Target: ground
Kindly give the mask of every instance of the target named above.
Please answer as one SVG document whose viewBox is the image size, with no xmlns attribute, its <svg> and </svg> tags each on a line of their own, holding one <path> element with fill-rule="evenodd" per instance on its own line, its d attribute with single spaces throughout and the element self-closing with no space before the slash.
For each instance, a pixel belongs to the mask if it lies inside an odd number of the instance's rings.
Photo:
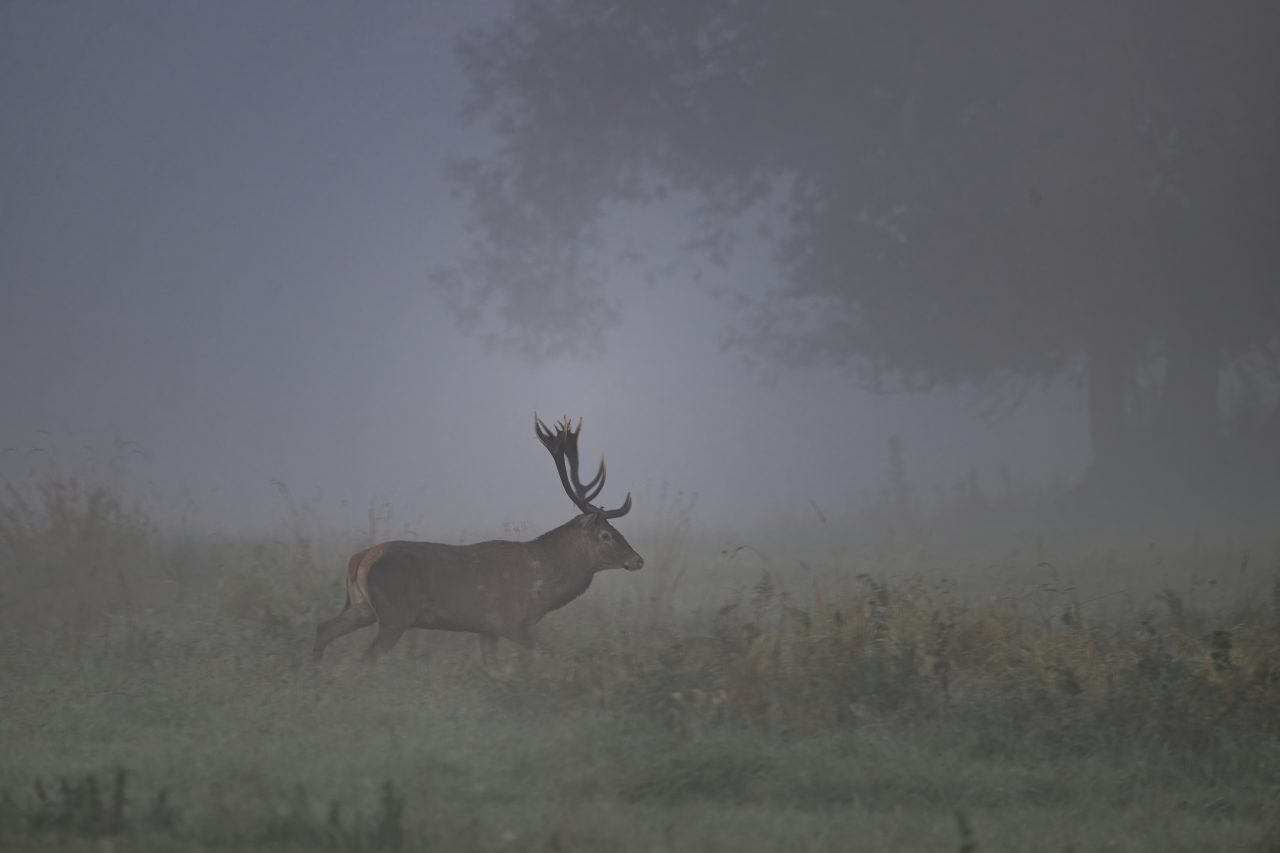
<svg viewBox="0 0 1280 853">
<path fill-rule="evenodd" d="M 1265 594 L 1248 607 L 1215 614 L 1167 603 L 1162 610 L 1092 616 L 1069 596 L 1052 593 L 1050 605 L 1013 607 L 999 597 L 964 601 L 933 581 L 863 579 L 845 595 L 797 601 L 769 577 L 713 608 L 654 616 L 651 601 L 603 590 L 548 618 L 536 653 L 505 646 L 499 667 L 484 669 L 474 637 L 420 631 L 375 667 L 356 660 L 369 632 L 335 644 L 320 668 L 309 666 L 309 615 L 328 616 L 318 591 L 305 607 L 287 599 L 287 584 L 261 588 L 234 578 L 176 610 L 107 620 L 77 639 L 12 636 L 0 654 L 3 691 L 0 838 L 8 850 L 314 849 L 684 851 L 969 850 L 1280 850 L 1280 619 Z"/>
</svg>

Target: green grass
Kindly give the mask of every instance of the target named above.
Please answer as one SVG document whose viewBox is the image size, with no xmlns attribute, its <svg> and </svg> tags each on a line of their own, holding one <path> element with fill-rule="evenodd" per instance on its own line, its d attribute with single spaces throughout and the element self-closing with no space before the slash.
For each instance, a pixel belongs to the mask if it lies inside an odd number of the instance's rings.
<svg viewBox="0 0 1280 853">
<path fill-rule="evenodd" d="M 305 664 L 310 624 L 268 609 L 237 614 L 237 595 L 214 597 L 145 625 L 117 620 L 71 651 L 63 640 L 7 644 L 0 662 L 5 694 L 0 739 L 7 747 L 0 785 L 7 794 L 0 830 L 5 849 L 87 849 L 106 836 L 130 849 L 691 850 L 1027 849 L 1266 850 L 1278 840 L 1274 808 L 1280 785 L 1280 638 L 1268 610 L 1232 614 L 1235 642 L 1227 660 L 1210 639 L 1179 633 L 1166 618 L 1039 630 L 1005 606 L 953 604 L 948 623 L 921 607 L 923 586 L 869 584 L 837 619 L 832 602 L 802 608 L 766 600 L 676 619 L 665 629 L 644 632 L 637 604 L 586 599 L 547 621 L 542 650 L 527 656 L 509 648 L 500 672 L 482 671 L 472 637 L 420 633 L 375 668 L 354 661 L 362 642 L 341 644 L 318 671 Z M 128 769 L 126 805 L 115 818 L 57 791 L 63 779 L 72 792 L 92 777 L 107 805 L 118 768 Z M 33 793 L 40 779 L 50 802 Z"/>
<path fill-rule="evenodd" d="M 540 650 L 526 655 L 509 646 L 497 671 L 482 670 L 475 637 L 415 631 L 374 668 L 356 661 L 371 632 L 339 640 L 318 669 L 307 662 L 314 623 L 340 607 L 342 556 L 359 543 L 289 534 L 245 540 L 162 534 L 117 501 L 68 488 L 51 491 L 58 513 L 8 504 L 0 529 L 5 605 L 0 651 L 0 848 L 7 850 L 478 850 L 699 851 L 954 850 L 1280 850 L 1280 582 L 1263 568 L 1232 569 L 1198 587 L 1152 572 L 1148 591 L 1092 602 L 1033 562 L 1034 583 L 962 591 L 938 572 L 880 571 L 872 558 L 837 553 L 821 583 L 806 566 L 785 570 L 779 543 L 746 570 L 724 548 L 704 564 L 691 545 L 672 549 L 638 575 L 616 575 L 544 622 Z M 1115 553 L 1074 560 L 1074 575 L 1115 575 Z M 682 607 L 681 572 L 724 575 Z"/>
</svg>

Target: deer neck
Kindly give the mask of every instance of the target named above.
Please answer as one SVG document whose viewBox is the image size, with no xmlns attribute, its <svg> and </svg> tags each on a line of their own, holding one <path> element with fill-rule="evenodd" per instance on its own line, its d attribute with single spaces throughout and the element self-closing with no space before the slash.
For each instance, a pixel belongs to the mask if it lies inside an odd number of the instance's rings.
<svg viewBox="0 0 1280 853">
<path fill-rule="evenodd" d="M 529 543 L 531 555 L 538 567 L 537 573 L 553 609 L 575 598 L 586 590 L 598 568 L 592 561 L 589 550 L 582 540 L 582 534 L 575 519 L 546 533 Z"/>
</svg>

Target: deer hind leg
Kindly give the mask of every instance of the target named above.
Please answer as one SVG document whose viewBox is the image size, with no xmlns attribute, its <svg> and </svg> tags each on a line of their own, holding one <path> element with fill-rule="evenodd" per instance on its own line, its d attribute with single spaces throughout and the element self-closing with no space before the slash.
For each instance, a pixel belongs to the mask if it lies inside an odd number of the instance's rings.
<svg viewBox="0 0 1280 853">
<path fill-rule="evenodd" d="M 338 615 L 322 622 L 317 627 L 312 659 L 317 664 L 321 659 L 325 649 L 335 639 L 374 623 L 376 618 L 371 608 L 348 606 Z"/>
<path fill-rule="evenodd" d="M 413 566 L 384 561 L 377 562 L 371 569 L 367 589 L 370 607 L 376 615 L 378 623 L 378 634 L 364 655 L 365 661 L 372 662 L 393 648 L 405 631 L 423 618 L 423 608 L 414 604 L 412 585 L 415 576 Z"/>
<path fill-rule="evenodd" d="M 399 622 L 389 622 L 384 619 L 379 622 L 378 632 L 373 641 L 364 654 L 364 660 L 371 663 L 393 648 L 409 626 Z"/>
</svg>

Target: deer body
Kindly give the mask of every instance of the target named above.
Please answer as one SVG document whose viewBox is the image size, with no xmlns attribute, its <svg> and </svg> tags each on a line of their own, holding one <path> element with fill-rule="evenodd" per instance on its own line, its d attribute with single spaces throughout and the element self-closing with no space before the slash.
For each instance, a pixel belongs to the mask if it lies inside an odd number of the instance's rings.
<svg viewBox="0 0 1280 853">
<path fill-rule="evenodd" d="M 313 658 L 319 662 L 327 645 L 338 637 L 377 622 L 379 632 L 365 656 L 372 659 L 391 649 L 409 627 L 477 633 L 481 637 L 483 657 L 488 661 L 500 637 L 531 647 L 534 625 L 544 616 L 586 592 L 596 572 L 615 566 L 637 571 L 644 562 L 608 520 L 630 509 L 630 496 L 620 510 L 602 511 L 586 503 L 603 487 L 604 467 L 585 488 L 577 481 L 576 432 L 560 424 L 554 436 L 539 423 L 539 437 L 551 451 L 570 499 L 587 512 L 529 542 L 497 540 L 461 546 L 427 542 L 389 541 L 363 550 L 350 557 L 346 573 L 347 603 L 342 613 L 317 626 Z"/>
</svg>

